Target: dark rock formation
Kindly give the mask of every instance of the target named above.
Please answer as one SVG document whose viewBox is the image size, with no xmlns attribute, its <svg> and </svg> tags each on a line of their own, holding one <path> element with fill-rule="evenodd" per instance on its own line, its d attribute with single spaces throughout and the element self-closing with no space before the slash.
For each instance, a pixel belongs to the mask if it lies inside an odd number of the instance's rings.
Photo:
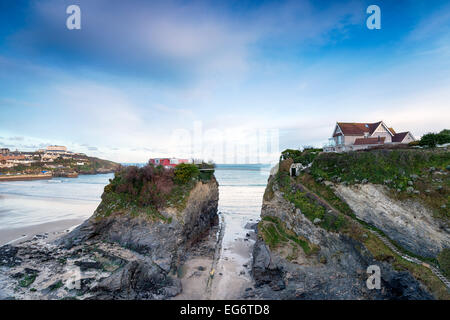
<svg viewBox="0 0 450 320">
<path fill-rule="evenodd" d="M 102 279 L 91 291 L 95 294 L 89 299 L 158 299 L 172 297 L 181 292 L 181 285 L 179 280 L 167 276 L 157 265 L 148 263 L 143 261 L 130 261 L 124 268 L 117 271 L 109 277 Z"/>
<path fill-rule="evenodd" d="M 377 261 L 362 243 L 343 234 L 327 231 L 306 218 L 303 214 L 284 198 L 275 186 L 272 197 L 264 199 L 261 217 L 276 217 L 285 223 L 288 229 L 318 248 L 315 252 L 307 253 L 300 249 L 297 258 L 288 257 L 282 244 L 271 249 L 264 241 L 261 233 L 254 247 L 253 254 L 252 272 L 256 287 L 253 293 L 256 298 L 269 299 L 415 299 L 434 299 L 433 295 L 407 271 L 396 271 L 388 261 Z M 366 283 L 368 276 L 366 268 L 371 265 L 376 265 L 380 267 L 381 273 L 381 289 L 368 289 Z M 273 188 L 270 182 L 268 187 Z"/>
</svg>

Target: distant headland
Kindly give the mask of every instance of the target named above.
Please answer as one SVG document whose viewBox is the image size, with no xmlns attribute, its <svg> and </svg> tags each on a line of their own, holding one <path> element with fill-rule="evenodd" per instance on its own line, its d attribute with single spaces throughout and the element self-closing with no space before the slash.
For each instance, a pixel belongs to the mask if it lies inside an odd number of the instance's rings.
<svg viewBox="0 0 450 320">
<path fill-rule="evenodd" d="M 70 151 L 64 146 L 49 146 L 44 149 L 40 149 L 33 152 L 17 151 L 12 151 L 7 148 L 0 149 L 0 181 L 34 180 L 39 179 L 50 179 L 54 177 L 70 177 L 74 178 L 81 174 L 91 174 L 110 173 L 119 168 L 120 164 L 110 161 L 88 156 L 83 153 L 77 153 Z"/>
</svg>

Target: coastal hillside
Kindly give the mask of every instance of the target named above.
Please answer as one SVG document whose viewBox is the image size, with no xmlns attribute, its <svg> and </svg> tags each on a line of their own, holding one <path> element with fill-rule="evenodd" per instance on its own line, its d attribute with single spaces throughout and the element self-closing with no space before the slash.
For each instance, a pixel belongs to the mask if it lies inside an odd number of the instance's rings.
<svg viewBox="0 0 450 320">
<path fill-rule="evenodd" d="M 27 163 L 18 163 L 13 166 L 2 166 L 0 162 L 0 177 L 5 179 L 9 176 L 21 175 L 24 180 L 33 175 L 40 175 L 44 172 L 48 175 L 56 177 L 74 177 L 80 174 L 93 174 L 112 173 L 120 168 L 120 164 L 115 162 L 94 157 L 84 156 L 61 156 L 57 157 L 51 161 L 45 161 L 38 156 L 33 157 L 33 160 L 23 160 Z"/>
<path fill-rule="evenodd" d="M 120 164 L 109 160 L 102 159 L 94 157 L 87 157 L 85 162 L 82 161 L 83 164 L 75 164 L 71 162 L 64 164 L 71 168 L 76 172 L 80 174 L 91 174 L 108 173 L 112 173 L 120 167 Z"/>
<path fill-rule="evenodd" d="M 317 149 L 308 149 L 303 151 L 287 150 L 282 154 L 278 168 L 270 176 L 263 201 L 261 220 L 258 225 L 258 240 L 254 247 L 253 272 L 259 298 L 304 299 L 450 299 L 449 288 L 450 232 L 449 223 L 450 153 L 448 149 L 382 149 L 343 153 L 324 153 Z M 381 270 L 381 290 L 369 290 L 366 285 L 368 275 L 366 271 L 369 265 L 378 265 Z M 298 169 L 292 177 L 292 166 Z"/>
<path fill-rule="evenodd" d="M 200 171 L 198 165 L 184 164 L 178 165 L 174 170 L 149 164 L 141 168 L 132 166 L 120 168 L 105 188 L 100 205 L 90 219 L 66 235 L 52 243 L 48 243 L 43 239 L 38 238 L 16 246 L 5 246 L 0 249 L 0 292 L 16 298 L 25 299 L 166 299 L 181 293 L 182 287 L 179 277 L 181 268 L 191 252 L 196 250 L 197 243 L 209 235 L 213 227 L 217 224 L 218 184 L 210 167 L 208 171 Z"/>
</svg>

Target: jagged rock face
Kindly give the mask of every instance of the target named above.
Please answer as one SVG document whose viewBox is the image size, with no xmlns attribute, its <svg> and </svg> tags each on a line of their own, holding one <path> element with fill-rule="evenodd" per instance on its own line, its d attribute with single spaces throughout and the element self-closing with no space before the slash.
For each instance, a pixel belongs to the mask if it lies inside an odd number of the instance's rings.
<svg viewBox="0 0 450 320">
<path fill-rule="evenodd" d="M 39 243 L 35 241 L 14 247 L 10 246 L 0 249 L 0 254 L 6 263 L 0 263 L 0 267 L 5 266 L 10 269 L 0 270 L 0 289 L 3 285 L 14 296 L 13 289 L 18 281 L 9 277 L 25 267 L 36 269 L 39 275 L 33 285 L 36 290 L 31 297 L 42 299 L 57 299 L 64 298 L 66 294 L 75 294 L 87 299 L 166 299 L 174 296 L 182 291 L 181 282 L 176 277 L 176 272 L 190 251 L 191 246 L 201 239 L 218 221 L 217 209 L 218 205 L 218 184 L 214 177 L 210 181 L 197 183 L 190 193 L 184 211 L 176 212 L 167 208 L 168 212 L 161 212 L 163 216 L 171 215 L 174 219 L 157 221 L 141 216 L 133 216 L 126 213 L 114 213 L 105 218 L 96 218 L 95 215 L 67 235 L 50 244 Z M 89 278 L 82 278 L 80 290 L 67 292 L 49 286 L 47 279 L 62 281 L 67 285 L 70 274 L 75 269 L 88 272 Z M 27 289 L 18 297 L 28 299 Z M 45 249 L 45 253 L 39 253 L 40 246 Z M 108 270 L 113 266 L 113 270 Z"/>
<path fill-rule="evenodd" d="M 436 257 L 439 252 L 444 248 L 450 248 L 450 230 L 440 221 L 436 220 L 433 216 L 432 212 L 419 203 L 411 200 L 405 201 L 394 200 L 387 195 L 388 190 L 383 186 L 379 185 L 367 184 L 350 187 L 338 184 L 334 187 L 337 195 L 347 202 L 358 218 L 366 222 L 375 226 L 381 230 L 389 237 L 397 242 L 402 246 L 412 252 L 421 256 L 428 257 Z"/>
<path fill-rule="evenodd" d="M 199 240 L 210 230 L 212 226 L 218 224 L 218 217 L 217 213 L 219 196 L 218 184 L 215 178 L 214 178 L 208 183 L 200 183 L 191 191 L 186 208 L 181 215 L 182 221 L 181 240 L 187 247 L 195 243 Z"/>
<path fill-rule="evenodd" d="M 180 280 L 165 276 L 159 269 L 157 265 L 148 263 L 143 261 L 132 261 L 119 271 L 110 276 L 102 280 L 91 290 L 94 294 L 90 299 L 154 299 L 158 297 L 172 297 L 181 292 Z"/>
<path fill-rule="evenodd" d="M 279 249 L 271 250 L 260 237 L 254 246 L 252 271 L 256 286 L 256 297 L 266 299 L 434 299 L 421 284 L 413 278 L 409 272 L 397 272 L 388 263 L 375 260 L 367 249 L 359 242 L 346 236 L 324 230 L 310 221 L 297 209 L 292 204 L 285 200 L 279 191 L 275 191 L 272 199 L 263 201 L 261 217 L 268 216 L 276 217 L 285 222 L 285 226 L 310 242 L 320 247 L 319 251 L 315 254 L 307 255 L 302 252 L 303 256 L 294 263 L 285 258 Z M 366 283 L 368 276 L 366 270 L 369 265 L 378 265 L 381 270 L 381 290 L 368 290 Z"/>
<path fill-rule="evenodd" d="M 151 256 L 153 261 L 163 269 L 169 271 L 175 258 L 197 241 L 218 222 L 217 210 L 218 204 L 218 184 L 214 178 L 207 183 L 199 182 L 190 193 L 185 209 L 174 217 L 171 223 L 151 221 L 141 216 L 135 217 L 125 214 L 113 214 L 105 218 L 96 219 L 94 216 L 59 241 L 68 248 L 86 240 L 99 239 L 118 243 L 137 252 Z"/>
</svg>

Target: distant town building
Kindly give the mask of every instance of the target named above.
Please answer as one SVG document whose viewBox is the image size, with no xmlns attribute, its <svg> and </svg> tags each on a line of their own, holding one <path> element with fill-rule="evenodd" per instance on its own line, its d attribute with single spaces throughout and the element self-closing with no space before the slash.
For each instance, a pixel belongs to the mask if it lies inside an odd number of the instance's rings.
<svg viewBox="0 0 450 320">
<path fill-rule="evenodd" d="M 393 144 L 407 144 L 415 140 L 414 136 L 408 131 L 406 132 L 396 133 L 394 129 L 387 126 L 383 121 L 381 121 L 374 123 L 351 123 L 337 122 L 333 132 L 332 136 L 329 140 L 329 145 L 324 147 L 324 152 L 341 152 L 365 149 L 378 145 Z"/>
<path fill-rule="evenodd" d="M 54 152 L 66 153 L 67 151 L 67 147 L 63 146 L 58 146 L 54 145 L 56 146 L 48 146 L 46 149 L 47 151 Z"/>
<path fill-rule="evenodd" d="M 8 155 L 10 152 L 11 151 L 7 148 L 1 148 L 0 150 L 0 154 L 3 155 Z"/>
<path fill-rule="evenodd" d="M 172 167 L 172 168 L 177 166 L 179 164 L 184 163 L 188 163 L 189 161 L 188 159 L 168 158 L 153 158 L 148 161 L 156 166 L 161 165 L 167 168 Z"/>
<path fill-rule="evenodd" d="M 29 164 L 34 161 L 27 160 L 25 156 L 23 155 L 0 155 L 0 167 L 4 167 L 8 168 L 16 166 L 20 164 L 22 164 L 29 165 Z"/>
<path fill-rule="evenodd" d="M 55 160 L 60 159 L 72 161 L 76 161 L 78 165 L 84 165 L 88 162 L 88 158 L 85 154 L 81 153 L 75 153 L 67 150 L 66 146 L 58 146 L 55 145 L 46 147 L 45 149 L 40 149 L 34 152 L 24 151 L 20 151 L 16 150 L 11 152 L 8 148 L 0 148 L 0 168 L 9 168 L 21 165 L 29 166 L 33 163 L 41 162 L 44 166 L 54 162 Z"/>
</svg>

